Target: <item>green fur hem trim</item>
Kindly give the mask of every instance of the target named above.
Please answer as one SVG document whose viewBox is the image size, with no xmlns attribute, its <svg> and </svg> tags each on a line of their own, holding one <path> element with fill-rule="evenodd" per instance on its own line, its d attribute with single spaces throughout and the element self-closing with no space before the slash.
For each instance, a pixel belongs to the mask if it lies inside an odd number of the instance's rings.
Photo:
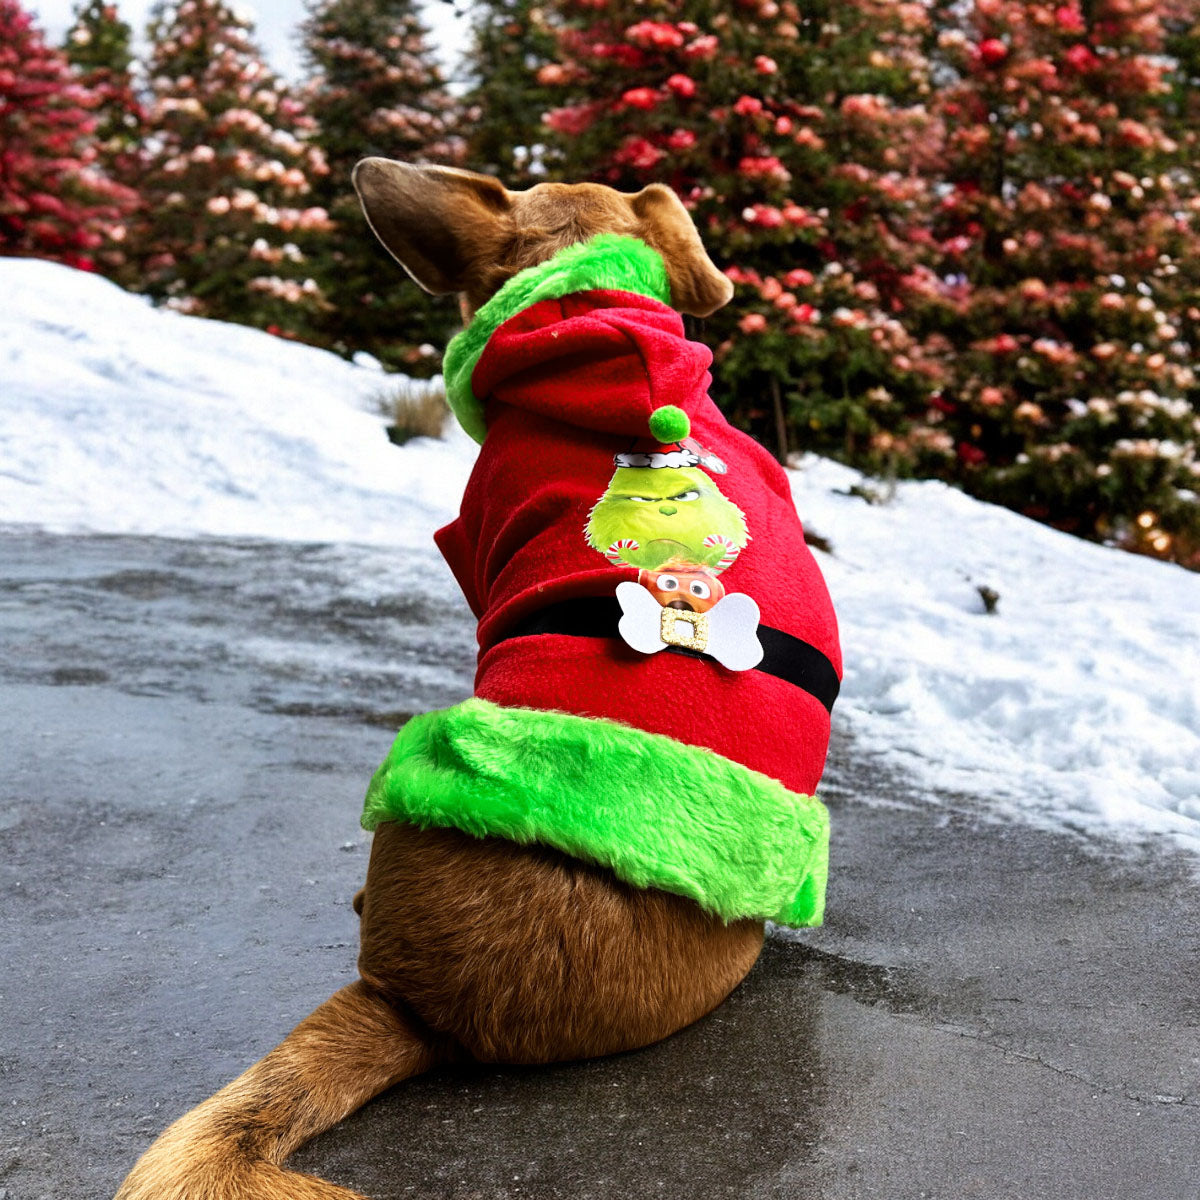
<svg viewBox="0 0 1200 1200">
<path fill-rule="evenodd" d="M 503 323 L 535 303 L 578 292 L 607 289 L 633 292 L 670 303 L 670 289 L 663 257 L 638 239 L 603 233 L 583 243 L 564 248 L 547 261 L 516 274 L 477 312 L 469 325 L 451 340 L 444 355 L 443 370 L 447 402 L 463 428 L 473 439 L 482 444 L 486 435 L 483 407 L 471 390 L 471 376 L 490 338 Z"/>
<path fill-rule="evenodd" d="M 821 924 L 828 867 L 829 814 L 819 799 L 787 791 L 779 782 L 713 752 L 613 722 L 548 711 L 502 707 L 474 698 L 452 708 L 413 718 L 404 727 L 370 783 L 361 824 L 370 831 L 384 821 L 406 821 L 422 827 L 452 827 L 478 837 L 497 836 L 522 844 L 539 843 L 608 868 L 630 885 L 684 895 L 727 921 L 754 916 L 797 927 Z"/>
</svg>

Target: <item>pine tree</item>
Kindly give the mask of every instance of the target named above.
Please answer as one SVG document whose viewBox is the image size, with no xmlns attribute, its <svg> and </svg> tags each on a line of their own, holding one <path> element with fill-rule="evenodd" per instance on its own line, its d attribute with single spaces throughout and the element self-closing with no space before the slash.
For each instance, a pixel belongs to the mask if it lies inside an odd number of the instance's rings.
<svg viewBox="0 0 1200 1200">
<path fill-rule="evenodd" d="M 81 81 L 96 97 L 92 111 L 96 124 L 94 135 L 99 161 L 110 178 L 136 189 L 143 169 L 142 136 L 145 111 L 134 89 L 131 27 L 120 18 L 116 5 L 99 0 L 84 0 L 76 10 L 75 20 L 64 42 L 64 51 Z M 98 267 L 107 275 L 127 283 L 122 226 L 119 238 L 96 253 Z"/>
<path fill-rule="evenodd" d="M 135 202 L 135 195 L 106 176 L 98 160 L 94 139 L 95 121 L 91 114 L 99 99 L 76 79 L 63 55 L 49 46 L 29 15 L 16 0 L 0 0 L 0 254 L 51 258 L 82 269 L 94 269 L 94 258 L 122 234 L 122 221 Z"/>
<path fill-rule="evenodd" d="M 529 82 L 521 93 L 509 76 L 496 88 L 483 79 L 477 100 L 485 133 L 511 108 L 535 111 L 545 95 L 553 96 L 540 138 L 538 167 L 554 178 L 591 178 L 631 191 L 657 180 L 671 184 L 691 210 L 706 244 L 740 289 L 732 305 L 709 321 L 706 337 L 717 344 L 718 400 L 732 416 L 785 456 L 790 445 L 848 454 L 862 462 L 886 462 L 911 409 L 923 409 L 935 365 L 911 341 L 897 312 L 900 279 L 918 263 L 929 190 L 915 169 L 923 163 L 931 130 L 924 104 L 931 88 L 921 46 L 926 16 L 924 5 L 867 0 L 819 0 L 808 4 L 755 0 L 732 6 L 701 0 L 559 0 L 525 14 L 532 35 L 510 51 L 510 77 L 523 65 Z M 508 4 L 486 5 L 485 32 L 502 23 Z M 471 133 L 472 144 L 488 145 L 484 134 Z"/>
<path fill-rule="evenodd" d="M 316 138 L 330 170 L 314 182 L 314 198 L 329 210 L 335 224 L 322 245 L 323 284 L 329 303 L 321 325 L 329 341 L 344 354 L 364 349 L 387 364 L 418 373 L 436 370 L 438 355 L 455 322 L 452 308 L 429 298 L 406 277 L 369 232 L 350 183 L 353 165 L 368 154 L 446 164 L 461 161 L 461 143 L 452 133 L 453 105 L 430 53 L 426 33 L 410 0 L 317 0 L 303 25 L 303 52 L 312 76 L 306 88 L 307 103 L 317 124 Z"/>
<path fill-rule="evenodd" d="M 547 23 L 547 10 L 540 0 L 491 0 L 473 8 L 472 41 L 468 56 L 472 85 L 463 99 L 463 130 L 467 138 L 466 159 L 472 168 L 495 175 L 514 188 L 535 182 L 538 169 L 537 150 L 546 138 L 542 115 L 559 102 L 564 69 L 556 61 L 556 36 Z"/>
<path fill-rule="evenodd" d="M 1165 52 L 1167 32 L 1157 0 L 1069 0 L 1055 8 L 1008 0 L 976 0 L 967 30 L 948 28 L 941 46 L 958 79 L 941 94 L 939 109 L 947 131 L 947 187 L 934 227 L 934 276 L 952 284 L 931 288 L 924 319 L 946 342 L 952 380 L 938 399 L 949 474 L 976 493 L 1084 535 L 1105 538 L 1200 565 L 1200 464 L 1196 460 L 1199 388 L 1195 366 L 1200 344 L 1200 206 L 1196 146 L 1174 137 L 1172 103 L 1190 107 L 1189 86 Z"/>
<path fill-rule="evenodd" d="M 151 93 L 143 190 L 147 203 L 130 237 L 139 255 L 142 290 L 184 311 L 255 325 L 280 334 L 320 342 L 318 317 L 326 302 L 314 277 L 309 256 L 333 227 L 326 209 L 312 201 L 313 181 L 328 171 L 321 152 L 310 142 L 314 124 L 303 104 L 267 69 L 252 36 L 252 26 L 221 0 L 184 0 L 177 4 L 160 4 L 152 14 L 148 71 Z"/>
<path fill-rule="evenodd" d="M 1188 162 L 1194 166 L 1200 162 L 1200 7 L 1195 0 L 1172 0 L 1163 5 L 1162 22 L 1166 37 L 1166 50 L 1174 65 L 1169 77 L 1170 91 L 1164 114 L 1172 135 L 1187 148 Z"/>
<path fill-rule="evenodd" d="M 131 27 L 120 18 L 116 5 L 97 0 L 84 0 L 76 9 L 74 22 L 66 37 L 63 50 L 84 85 L 97 94 L 95 135 L 104 150 L 110 141 L 113 158 L 133 154 L 140 140 L 138 127 L 144 114 L 135 93 L 132 75 Z"/>
</svg>

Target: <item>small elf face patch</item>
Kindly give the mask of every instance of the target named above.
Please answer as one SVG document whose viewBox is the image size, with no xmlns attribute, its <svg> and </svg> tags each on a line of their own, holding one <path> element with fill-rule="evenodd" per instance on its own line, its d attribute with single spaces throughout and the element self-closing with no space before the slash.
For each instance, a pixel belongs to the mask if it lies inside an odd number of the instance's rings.
<svg viewBox="0 0 1200 1200">
<path fill-rule="evenodd" d="M 654 653 L 671 645 L 706 653 L 731 670 L 746 670 L 762 660 L 762 648 L 756 636 L 760 610 L 752 598 L 743 594 L 729 596 L 717 576 L 734 563 L 751 538 L 742 511 L 728 499 L 701 465 L 723 475 L 726 466 L 690 439 L 688 417 L 678 409 L 658 409 L 650 418 L 650 432 L 659 445 L 617 454 L 611 483 L 589 514 L 585 532 L 588 544 L 615 565 L 639 567 L 638 583 L 622 582 L 616 590 L 623 614 L 618 628 L 626 643 L 645 654 Z M 675 444 L 663 444 L 669 432 Z"/>
<path fill-rule="evenodd" d="M 654 571 L 639 571 L 639 584 L 648 590 L 662 607 L 695 612 L 706 612 L 724 598 L 726 592 L 715 572 L 709 569 L 685 563 L 668 563 Z"/>
</svg>

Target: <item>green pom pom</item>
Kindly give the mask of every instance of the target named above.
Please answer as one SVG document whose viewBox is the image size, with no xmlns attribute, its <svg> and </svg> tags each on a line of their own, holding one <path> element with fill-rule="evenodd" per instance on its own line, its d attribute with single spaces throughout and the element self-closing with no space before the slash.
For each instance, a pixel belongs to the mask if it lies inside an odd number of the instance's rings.
<svg viewBox="0 0 1200 1200">
<path fill-rule="evenodd" d="M 662 444 L 668 444 L 681 441 L 690 435 L 690 421 L 686 413 L 675 405 L 665 405 L 654 410 L 649 419 L 649 429 L 652 437 Z"/>
</svg>

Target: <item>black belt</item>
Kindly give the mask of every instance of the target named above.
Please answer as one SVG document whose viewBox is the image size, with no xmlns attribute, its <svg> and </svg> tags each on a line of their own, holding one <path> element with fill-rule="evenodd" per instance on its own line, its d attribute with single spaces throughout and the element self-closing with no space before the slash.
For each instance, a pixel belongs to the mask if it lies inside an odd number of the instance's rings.
<svg viewBox="0 0 1200 1200">
<path fill-rule="evenodd" d="M 840 682 L 831 661 L 813 645 L 773 627 L 759 625 L 758 634 L 765 656 L 755 669 L 781 679 L 811 694 L 830 712 L 840 689 Z M 499 640 L 543 634 L 553 634 L 586 637 L 618 637 L 617 624 L 622 614 L 620 605 L 615 596 L 605 597 L 589 597 L 556 603 L 535 611 L 507 631 Z M 693 649 L 668 645 L 664 651 L 716 662 L 708 655 Z"/>
</svg>

